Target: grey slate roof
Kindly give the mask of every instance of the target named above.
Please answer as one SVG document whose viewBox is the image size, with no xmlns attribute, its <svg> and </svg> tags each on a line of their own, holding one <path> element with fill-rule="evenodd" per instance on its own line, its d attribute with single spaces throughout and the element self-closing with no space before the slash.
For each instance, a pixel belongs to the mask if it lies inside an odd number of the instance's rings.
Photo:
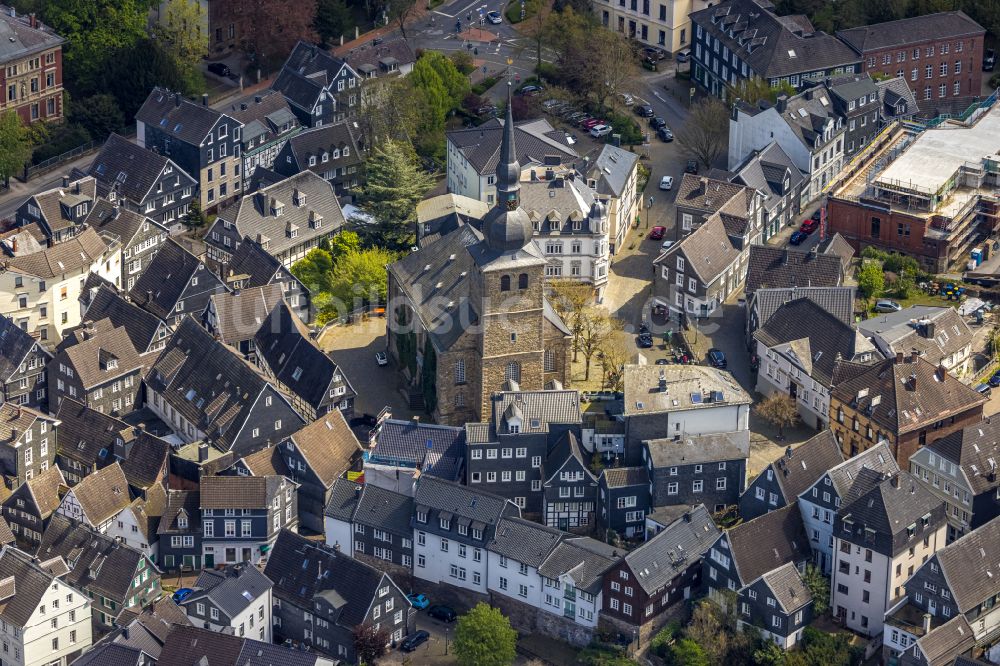
<svg viewBox="0 0 1000 666">
<path fill-rule="evenodd" d="M 974 494 L 978 495 L 1000 486 L 1000 476 L 996 472 L 996 466 L 1000 461 L 1000 419 L 994 415 L 982 421 L 929 443 L 927 447 L 942 457 L 959 466 Z"/>
<path fill-rule="evenodd" d="M 424 473 L 450 480 L 458 480 L 463 465 L 465 444 L 463 428 L 420 423 L 399 420 L 387 419 L 381 423 L 375 436 L 375 446 L 370 448 L 368 460 L 372 463 L 416 467 L 422 467 Z"/>
<path fill-rule="evenodd" d="M 143 215 L 114 204 L 103 198 L 99 198 L 91 209 L 84 222 L 92 227 L 100 234 L 113 237 L 117 236 L 124 245 L 130 242 L 142 228 L 144 223 L 158 228 L 164 234 L 168 231 L 157 223 Z"/>
<path fill-rule="evenodd" d="M 585 476 L 589 482 L 595 482 L 596 478 L 590 470 L 586 455 L 580 446 L 576 435 L 571 429 L 561 434 L 559 439 L 552 445 L 545 459 L 541 474 L 546 483 L 550 483 L 554 481 L 557 474 L 570 459 L 575 459 L 577 463 L 583 470 Z"/>
<path fill-rule="evenodd" d="M 336 624 L 350 629 L 363 621 L 380 585 L 387 579 L 386 575 L 370 566 L 316 542 L 310 541 L 299 535 L 283 529 L 279 534 L 268 559 L 264 574 L 274 582 L 273 594 L 281 600 L 283 605 L 289 603 L 312 610 L 315 598 L 321 595 L 334 606 L 339 606 L 340 613 L 336 618 Z"/>
<path fill-rule="evenodd" d="M 668 525 L 655 536 L 625 555 L 625 560 L 636 577 L 638 583 L 648 595 L 654 595 L 702 557 L 711 547 L 721 532 L 715 524 L 710 513 L 703 504 L 699 504 Z"/>
<path fill-rule="evenodd" d="M 581 178 L 577 179 L 570 173 L 556 173 L 552 179 L 538 180 L 529 180 L 521 182 L 520 195 L 521 206 L 533 223 L 537 223 L 540 235 L 556 234 L 567 236 L 602 234 L 600 216 L 595 220 L 591 215 L 593 205 L 596 199 L 595 193 Z M 575 224 L 580 224 L 577 230 Z"/>
<path fill-rule="evenodd" d="M 416 56 L 406 39 L 395 39 L 375 45 L 371 42 L 350 50 L 346 59 L 352 68 L 360 72 L 368 70 L 378 70 L 380 63 L 390 58 L 395 60 L 398 65 L 412 65 L 416 60 Z"/>
<path fill-rule="evenodd" d="M 364 160 L 360 148 L 360 132 L 354 120 L 334 123 L 302 131 L 289 139 L 286 150 L 290 152 L 295 164 L 291 165 L 279 160 L 274 167 L 278 172 L 288 175 L 309 169 L 320 172 L 362 164 Z M 310 165 L 309 157 L 316 157 L 316 165 Z M 338 150 L 340 157 L 332 158 L 333 150 Z M 325 152 L 328 156 L 327 162 L 322 162 L 322 156 Z M 345 148 L 349 154 L 344 154 Z"/>
<path fill-rule="evenodd" d="M 314 653 L 213 631 L 192 626 L 180 626 L 173 629 L 166 638 L 158 663 L 181 666 L 314 666 L 321 657 Z"/>
<path fill-rule="evenodd" d="M 761 288 L 804 287 L 825 287 L 840 286 L 842 282 L 842 271 L 840 258 L 836 256 L 795 251 L 784 248 L 766 245 L 752 245 L 749 249 L 746 290 L 748 296 Z"/>
<path fill-rule="evenodd" d="M 228 265 L 228 275 L 241 275 L 246 276 L 245 288 L 260 287 L 267 285 L 275 277 L 282 265 L 278 259 L 265 250 L 252 238 L 245 236 L 239 247 L 233 254 Z"/>
<path fill-rule="evenodd" d="M 896 312 L 870 318 L 859 323 L 857 328 L 861 333 L 883 341 L 891 354 L 902 352 L 907 355 L 914 349 L 918 350 L 923 358 L 936 365 L 964 348 L 973 346 L 975 336 L 969 326 L 954 308 L 915 305 Z M 928 325 L 933 325 L 933 331 Z"/>
<path fill-rule="evenodd" d="M 604 574 L 621 559 L 622 554 L 611 546 L 587 537 L 573 537 L 562 540 L 538 568 L 539 573 L 547 578 L 557 580 L 562 574 L 570 574 L 577 588 L 594 595 L 601 588 Z"/>
<path fill-rule="evenodd" d="M 225 114 L 210 107 L 184 99 L 181 95 L 156 86 L 136 114 L 136 120 L 147 124 L 183 142 L 199 147 L 208 134 Z"/>
<path fill-rule="evenodd" d="M 290 102 L 306 110 L 311 110 L 320 91 L 332 81 L 347 63 L 343 60 L 334 56 L 320 47 L 300 40 L 293 49 L 272 86 L 276 90 L 280 90 Z"/>
<path fill-rule="evenodd" d="M 360 497 L 359 493 L 365 486 L 356 482 L 348 481 L 345 477 L 336 480 L 330 489 L 330 497 L 324 509 L 324 515 L 342 522 L 351 522 L 356 511 Z"/>
<path fill-rule="evenodd" d="M 790 614 L 803 607 L 812 601 L 812 596 L 795 565 L 789 562 L 763 575 L 763 579 L 774 595 L 777 602 L 786 614 Z"/>
<path fill-rule="evenodd" d="M 795 563 L 808 559 L 811 552 L 798 504 L 794 502 L 786 506 L 739 525 L 727 531 L 724 536 L 728 541 L 735 565 L 743 585 L 747 585 L 763 575 L 789 562 Z"/>
<path fill-rule="evenodd" d="M 200 531 L 201 518 L 200 503 L 200 493 L 196 490 L 176 490 L 172 489 L 167 491 L 166 505 L 157 532 L 159 534 L 189 534 Z M 182 513 L 187 516 L 189 528 L 184 528 L 179 527 L 177 520 Z"/>
<path fill-rule="evenodd" d="M 761 150 L 752 152 L 736 170 L 732 180 L 749 186 L 765 196 L 764 207 L 769 213 L 783 203 L 783 197 L 793 191 L 804 181 L 805 177 L 792 160 L 775 140 Z M 788 189 L 783 186 L 786 175 L 788 179 Z"/>
<path fill-rule="evenodd" d="M 68 213 L 78 205 L 84 203 L 93 203 L 97 197 L 97 184 L 95 179 L 86 176 L 70 181 L 69 187 L 58 186 L 33 195 L 29 200 L 33 199 L 40 211 L 44 224 L 48 226 L 49 230 L 56 231 L 68 228 L 76 224 Z M 37 238 L 42 241 L 49 232 L 41 227 Z M 38 225 L 33 225 L 28 229 L 37 229 Z"/>
<path fill-rule="evenodd" d="M 747 458 L 750 450 L 750 438 L 749 429 L 731 432 L 684 436 L 678 441 L 668 438 L 648 440 L 644 442 L 648 450 L 654 468 L 660 468 L 710 462 L 738 460 Z"/>
<path fill-rule="evenodd" d="M 341 410 L 334 409 L 290 435 L 288 439 L 292 442 L 320 484 L 328 488 L 351 468 L 362 452 L 362 448 L 357 438 L 349 426 Z"/>
<path fill-rule="evenodd" d="M 0 315 L 0 382 L 5 382 L 14 374 L 18 372 L 21 364 L 37 343 L 35 339 L 6 316 Z"/>
<path fill-rule="evenodd" d="M 272 475 L 264 476 L 235 476 L 206 476 L 200 480 L 200 509 L 243 509 L 258 510 L 267 508 L 280 491 L 283 484 L 287 483 L 284 477 Z"/>
<path fill-rule="evenodd" d="M 935 556 L 946 579 L 951 593 L 961 613 L 968 613 L 984 602 L 1000 594 L 1000 554 L 997 547 L 1000 542 L 1000 516 L 963 536 L 936 553 Z"/>
<path fill-rule="evenodd" d="M 197 600 L 206 598 L 232 618 L 242 612 L 273 586 L 272 582 L 254 566 L 240 565 L 228 565 L 221 570 L 201 570 L 194 587 L 201 588 L 184 600 L 183 605 L 188 606 Z"/>
<path fill-rule="evenodd" d="M 112 133 L 88 169 L 86 173 L 96 179 L 99 194 L 105 198 L 112 189 L 120 196 L 138 204 L 146 201 L 152 192 L 153 187 L 165 169 L 169 167 L 174 175 L 188 186 L 194 186 L 198 183 L 188 174 L 169 158 L 141 147 L 118 134 Z"/>
<path fill-rule="evenodd" d="M 59 362 L 65 362 L 72 365 L 86 391 L 117 378 L 133 372 L 142 368 L 143 362 L 133 345 L 127 331 L 122 327 L 112 328 L 107 320 L 103 320 L 105 327 L 92 332 L 85 328 L 76 332 L 83 334 L 83 339 L 77 343 L 70 346 L 65 346 L 55 355 Z M 70 342 L 72 338 L 66 337 L 63 342 Z M 117 361 L 115 366 L 110 365 L 111 360 Z"/>
<path fill-rule="evenodd" d="M 926 661 L 927 666 L 949 666 L 957 655 L 971 651 L 977 643 L 974 632 L 965 615 L 960 615 L 939 626 L 917 640 L 916 644 Z"/>
<path fill-rule="evenodd" d="M 501 391 L 492 396 L 493 425 L 501 433 L 507 432 L 507 416 L 515 406 L 521 420 L 519 433 L 548 433 L 550 424 L 577 424 L 581 422 L 579 392 L 575 390 L 546 390 L 544 391 Z"/>
<path fill-rule="evenodd" d="M 116 462 L 84 477 L 72 490 L 89 523 L 96 528 L 128 507 L 131 501 L 127 480 L 119 463 Z"/>
<path fill-rule="evenodd" d="M 853 324 L 855 287 L 807 287 L 765 288 L 759 289 L 754 293 L 754 297 L 758 314 L 758 320 L 762 326 L 785 303 L 801 298 L 807 298 L 835 317 L 841 323 L 848 325 Z"/>
<path fill-rule="evenodd" d="M 73 666 L 144 666 L 147 657 L 141 649 L 115 643 L 100 643 L 72 662 Z"/>
<path fill-rule="evenodd" d="M 840 258 L 845 274 L 848 272 L 851 261 L 855 255 L 855 251 L 848 241 L 838 232 L 834 232 L 831 236 L 817 245 L 818 252 L 822 254 L 833 254 Z"/>
<path fill-rule="evenodd" d="M 479 491 L 467 486 L 423 474 L 418 480 L 414 497 L 415 506 L 450 513 L 457 518 L 481 522 L 489 528 L 495 527 L 503 516 L 508 515 L 518 516 L 518 511 L 510 509 L 515 506 L 508 500 L 495 494 Z"/>
<path fill-rule="evenodd" d="M 80 271 L 89 272 L 91 267 L 97 262 L 108 249 L 107 243 L 93 228 L 89 227 L 76 236 L 35 253 L 0 260 L 0 268 L 45 279 L 50 279 Z"/>
<path fill-rule="evenodd" d="M 411 523 L 413 514 L 414 500 L 411 496 L 396 492 L 371 484 L 364 484 L 362 490 L 361 495 L 357 502 L 353 517 L 354 521 L 384 529 L 398 534 L 411 535 L 412 531 Z M 346 480 L 346 485 L 352 488 L 357 484 Z M 343 481 L 339 479 L 335 482 L 339 487 Z M 333 498 L 331 498 L 329 506 L 333 505 Z"/>
<path fill-rule="evenodd" d="M 853 527 L 842 532 L 852 534 L 854 543 L 861 543 L 865 536 L 865 529 L 874 530 L 874 539 L 868 542 L 877 552 L 894 554 L 900 543 L 905 542 L 907 527 L 919 521 L 923 516 L 932 515 L 931 523 L 938 519 L 944 521 L 943 502 L 907 472 L 903 471 L 886 478 L 866 467 L 860 471 L 851 489 L 843 499 L 836 520 L 838 533 L 845 521 L 853 521 Z"/>
<path fill-rule="evenodd" d="M 193 276 L 201 269 L 208 276 L 207 270 L 200 260 L 172 239 L 168 238 L 149 262 L 129 293 L 130 300 L 151 313 L 164 320 L 169 318 Z M 193 292 L 184 297 L 189 299 L 195 292 L 203 290 L 218 292 L 213 280 L 204 279 Z"/>
<path fill-rule="evenodd" d="M 755 2 L 751 0 L 730 0 L 690 14 L 692 22 L 700 26 L 751 67 L 754 73 L 764 79 L 776 78 L 802 72 L 833 68 L 858 62 L 858 57 L 851 48 L 831 35 L 814 29 L 807 18 L 801 15 L 778 17 L 773 12 L 773 5 L 769 2 Z M 729 35 L 731 29 L 735 36 Z"/>
<path fill-rule="evenodd" d="M 830 469 L 828 473 L 834 487 L 841 498 L 845 497 L 850 490 L 860 470 L 869 468 L 881 474 L 893 474 L 899 471 L 899 467 L 887 444 L 883 441 Z"/>
<path fill-rule="evenodd" d="M 157 331 L 166 324 L 160 318 L 124 299 L 111 287 L 101 284 L 91 298 L 83 317 L 83 322 L 95 322 L 106 319 L 115 327 L 123 327 L 135 350 L 141 354 L 146 352 L 157 340 Z"/>
<path fill-rule="evenodd" d="M 221 212 L 220 218 L 232 222 L 240 233 L 261 243 L 268 242 L 267 250 L 273 254 L 278 254 L 295 246 L 302 245 L 315 238 L 328 235 L 345 224 L 344 216 L 331 184 L 312 171 L 307 170 L 241 198 L 238 203 Z M 276 216 L 272 211 L 278 203 L 282 208 L 281 216 Z M 318 216 L 322 225 L 317 228 L 313 219 Z M 299 204 L 299 193 L 306 199 Z M 291 231 L 297 231 L 296 238 L 291 238 Z"/>
<path fill-rule="evenodd" d="M 538 568 L 558 545 L 565 534 L 559 530 L 520 518 L 506 517 L 499 521 L 494 537 L 488 545 L 490 551 L 531 567 Z"/>
<path fill-rule="evenodd" d="M 300 124 L 289 108 L 287 100 L 277 91 L 260 91 L 236 100 L 229 106 L 228 113 L 244 125 L 240 141 L 245 143 L 253 139 L 259 147 L 283 134 L 293 130 Z"/>
<path fill-rule="evenodd" d="M 516 158 L 522 169 L 527 168 L 532 165 L 543 164 L 546 156 L 558 156 L 566 166 L 573 164 L 579 157 L 576 151 L 563 141 L 549 135 L 555 130 L 544 118 L 515 124 L 514 138 L 517 151 Z M 499 161 L 503 122 L 499 119 L 492 119 L 475 128 L 454 130 L 447 133 L 447 138 L 468 161 L 474 170 L 480 174 L 491 174 L 495 172 Z"/>
<path fill-rule="evenodd" d="M 191 317 L 185 316 L 145 378 L 147 385 L 163 395 L 165 400 L 188 421 L 194 424 L 224 450 L 230 449 L 244 423 L 253 409 L 257 398 L 267 388 L 267 383 L 258 372 L 228 348 L 216 340 Z M 294 429 L 302 424 L 300 419 L 298 424 L 289 423 L 288 427 Z M 191 391 L 191 399 L 185 398 Z"/>
<path fill-rule="evenodd" d="M 618 147 L 606 143 L 602 148 L 600 153 L 593 163 L 586 175 L 589 180 L 596 180 L 596 189 L 599 194 L 608 196 L 621 197 L 624 192 L 628 179 L 639 160 L 639 155 Z"/>
<path fill-rule="evenodd" d="M 264 361 L 279 382 L 313 408 L 317 410 L 331 402 L 329 391 L 335 387 L 344 389 L 346 393 L 331 400 L 335 401 L 356 397 L 356 393 L 347 378 L 332 358 L 321 350 L 313 340 L 308 329 L 283 300 L 279 300 L 254 336 L 255 347 L 257 358 Z"/>
<path fill-rule="evenodd" d="M 948 11 L 868 25 L 837 31 L 837 37 L 861 54 L 873 51 L 929 41 L 982 35 L 986 30 L 962 11 Z"/>
<path fill-rule="evenodd" d="M 215 324 L 219 338 L 225 343 L 233 346 L 242 341 L 252 339 L 263 323 L 282 299 L 282 288 L 278 282 L 260 287 L 247 288 L 234 292 L 216 294 L 210 297 L 217 317 Z"/>
<path fill-rule="evenodd" d="M 803 297 L 783 304 L 754 334 L 756 340 L 786 356 L 794 356 L 800 366 L 808 372 L 811 377 L 825 386 L 831 385 L 836 359 L 859 360 L 866 353 L 872 361 L 880 359 L 882 355 L 874 345 L 851 326 L 842 322 L 811 300 Z"/>
<path fill-rule="evenodd" d="M 919 106 L 915 95 L 903 77 L 894 77 L 892 78 L 876 82 L 879 98 L 882 105 L 883 115 L 888 118 L 913 115 L 919 112 Z M 901 102 L 904 106 L 902 113 L 898 113 L 897 108 Z"/>
<path fill-rule="evenodd" d="M 64 39 L 55 33 L 52 28 L 38 21 L 35 28 L 31 27 L 29 17 L 23 14 L 16 16 L 11 15 L 15 11 L 4 7 L 4 11 L 0 15 L 0 62 L 8 63 L 35 53 L 50 49 L 64 43 Z"/>
<path fill-rule="evenodd" d="M 55 577 L 36 564 L 29 555 L 13 547 L 5 546 L 0 554 L 0 579 L 13 578 L 13 587 L 5 588 L 0 595 L 0 618 L 22 630 L 28 623 L 49 587 L 55 582 Z"/>
<path fill-rule="evenodd" d="M 840 448 L 832 431 L 826 429 L 794 449 L 788 447 L 787 453 L 765 469 L 772 469 L 786 501 L 794 501 L 798 496 L 809 488 L 830 469 L 839 465 L 844 461 Z"/>
<path fill-rule="evenodd" d="M 704 223 L 656 259 L 653 263 L 660 264 L 674 263 L 674 257 L 681 255 L 685 258 L 687 266 L 696 274 L 702 284 L 709 285 L 719 278 L 740 256 L 740 252 L 729 239 L 726 226 L 720 214 L 716 212 L 709 216 Z"/>
</svg>

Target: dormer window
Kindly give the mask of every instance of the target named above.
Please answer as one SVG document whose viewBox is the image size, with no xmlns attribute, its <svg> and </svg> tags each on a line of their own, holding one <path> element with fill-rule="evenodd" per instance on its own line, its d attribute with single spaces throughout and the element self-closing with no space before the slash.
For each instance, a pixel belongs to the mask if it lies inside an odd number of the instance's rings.
<svg viewBox="0 0 1000 666">
<path fill-rule="evenodd" d="M 179 529 L 187 529 L 189 526 L 189 522 L 187 517 L 183 515 L 179 515 L 177 520 L 177 524 Z"/>
<path fill-rule="evenodd" d="M 472 535 L 473 539 L 480 540 L 482 540 L 482 532 L 480 529 L 474 528 L 472 530 Z"/>
<path fill-rule="evenodd" d="M 347 158 L 350 154 L 350 150 L 348 147 L 344 147 L 342 151 L 342 156 Z"/>
<path fill-rule="evenodd" d="M 270 206 L 270 210 L 272 215 L 276 217 L 280 217 L 283 212 L 283 204 L 276 199 L 272 198 Z"/>
<path fill-rule="evenodd" d="M 441 529 L 446 530 L 450 530 L 450 519 L 445 518 L 441 517 L 439 521 Z"/>
<path fill-rule="evenodd" d="M 427 524 L 427 515 L 426 511 L 417 511 L 416 516 L 418 522 Z"/>
<path fill-rule="evenodd" d="M 107 361 L 107 369 L 110 370 L 116 369 L 118 367 L 118 363 L 117 359 L 112 358 Z"/>
<path fill-rule="evenodd" d="M 325 151 L 322 155 L 321 159 L 322 163 L 327 163 L 329 159 L 329 154 Z"/>
</svg>

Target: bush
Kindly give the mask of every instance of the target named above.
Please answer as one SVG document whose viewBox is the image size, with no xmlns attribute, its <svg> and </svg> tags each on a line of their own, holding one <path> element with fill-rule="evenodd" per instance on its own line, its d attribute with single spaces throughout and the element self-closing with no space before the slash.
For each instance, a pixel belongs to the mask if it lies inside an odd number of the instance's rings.
<svg viewBox="0 0 1000 666">
<path fill-rule="evenodd" d="M 66 123 L 62 125 L 50 125 L 50 137 L 48 142 L 35 148 L 32 157 L 32 162 L 36 164 L 74 149 L 91 141 L 91 136 L 82 125 L 74 123 Z"/>
<path fill-rule="evenodd" d="M 481 96 L 499 82 L 500 78 L 497 76 L 491 76 L 484 79 L 472 87 L 471 91 L 475 94 Z"/>
<path fill-rule="evenodd" d="M 551 84 L 558 84 L 561 80 L 557 66 L 555 64 L 546 62 L 541 62 L 534 68 L 538 78 L 547 80 Z"/>
<path fill-rule="evenodd" d="M 643 134 L 640 128 L 633 118 L 627 115 L 615 112 L 611 112 L 606 115 L 607 122 L 613 127 L 614 132 L 621 135 L 621 140 L 623 145 L 632 145 L 641 144 L 643 140 Z"/>
<path fill-rule="evenodd" d="M 681 626 L 679 622 L 675 621 L 668 624 L 653 637 L 650 643 L 650 650 L 656 655 L 662 658 L 667 658 L 670 653 L 670 646 L 680 632 Z"/>
</svg>

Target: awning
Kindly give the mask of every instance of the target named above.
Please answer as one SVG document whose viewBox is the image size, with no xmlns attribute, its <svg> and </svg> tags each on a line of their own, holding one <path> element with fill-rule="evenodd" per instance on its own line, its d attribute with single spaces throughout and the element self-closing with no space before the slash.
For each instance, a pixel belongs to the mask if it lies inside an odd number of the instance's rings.
<svg viewBox="0 0 1000 666">
<path fill-rule="evenodd" d="M 271 549 L 271 545 L 269 544 L 265 544 L 260 546 L 260 550 L 261 554 L 265 554 L 266 553 Z"/>
</svg>

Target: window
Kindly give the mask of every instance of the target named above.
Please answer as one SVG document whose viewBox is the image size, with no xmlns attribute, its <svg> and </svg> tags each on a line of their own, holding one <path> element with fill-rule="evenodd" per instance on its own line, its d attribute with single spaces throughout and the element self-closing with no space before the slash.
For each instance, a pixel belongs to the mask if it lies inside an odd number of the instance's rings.
<svg viewBox="0 0 1000 666">
<path fill-rule="evenodd" d="M 466 379 L 465 370 L 465 363 L 464 359 L 458 359 L 455 364 L 454 371 L 454 382 L 457 384 L 461 384 L 465 383 Z"/>
<path fill-rule="evenodd" d="M 703 491 L 703 484 L 704 486 L 703 480 L 694 480 L 692 486 L 692 492 L 699 493 Z"/>
</svg>

